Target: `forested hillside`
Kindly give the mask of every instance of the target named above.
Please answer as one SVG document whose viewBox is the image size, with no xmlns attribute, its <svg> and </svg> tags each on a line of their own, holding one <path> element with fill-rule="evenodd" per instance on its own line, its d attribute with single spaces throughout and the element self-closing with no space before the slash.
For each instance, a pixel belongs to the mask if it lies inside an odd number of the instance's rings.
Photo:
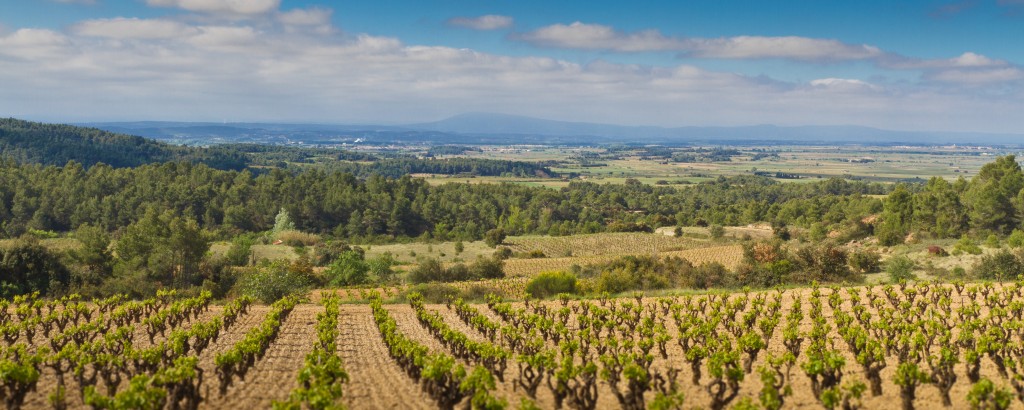
<svg viewBox="0 0 1024 410">
<path fill-rule="evenodd" d="M 101 163 L 120 168 L 175 161 L 205 164 L 215 169 L 238 170 L 254 165 L 280 167 L 315 165 L 335 171 L 347 172 L 362 178 L 378 175 L 396 178 L 411 173 L 423 173 L 453 175 L 553 177 L 557 175 L 542 165 L 528 162 L 462 158 L 438 159 L 425 159 L 410 157 L 382 159 L 370 154 L 327 148 L 308 148 L 247 144 L 222 145 L 203 148 L 176 146 L 140 137 L 113 133 L 93 128 L 31 122 L 8 118 L 0 120 L 0 156 L 22 163 L 62 166 L 72 160 L 88 168 Z M 313 160 L 318 157 L 329 158 L 328 162 L 318 163 Z"/>
<path fill-rule="evenodd" d="M 84 224 L 96 224 L 111 232 L 137 222 L 149 207 L 194 219 L 203 227 L 233 231 L 262 231 L 270 228 L 278 211 L 283 207 L 293 216 L 299 229 L 349 238 L 431 236 L 437 239 L 480 239 L 487 230 L 500 227 L 510 234 L 536 233 L 562 235 L 573 233 L 647 229 L 660 226 L 711 223 L 734 225 L 766 221 L 803 225 L 819 222 L 837 225 L 882 210 L 881 200 L 862 195 L 887 192 L 883 185 L 835 179 L 812 184 L 781 184 L 762 177 L 727 178 L 686 188 L 657 187 L 636 183 L 614 185 L 574 182 L 562 190 L 506 184 L 449 184 L 434 186 L 407 176 L 396 179 L 374 176 L 362 180 L 349 173 L 312 169 L 296 173 L 278 170 L 258 175 L 245 171 L 221 171 L 202 165 L 178 162 L 119 169 L 101 165 L 86 169 L 74 163 L 61 167 L 19 164 L 9 160 L 0 162 L 0 216 L 6 236 L 17 236 L 28 228 L 67 231 Z"/>
<path fill-rule="evenodd" d="M 9 118 L 0 120 L 0 154 L 24 163 L 35 163 L 47 165 L 63 165 L 70 161 L 75 161 L 88 167 L 98 163 L 104 163 L 117 168 L 132 167 L 155 162 L 184 161 L 203 163 L 219 169 L 242 169 L 246 164 L 244 157 L 239 153 L 232 150 L 219 148 L 190 148 L 174 146 L 140 137 L 112 133 L 93 128 L 86 128 L 67 125 L 38 123 Z"/>
</svg>

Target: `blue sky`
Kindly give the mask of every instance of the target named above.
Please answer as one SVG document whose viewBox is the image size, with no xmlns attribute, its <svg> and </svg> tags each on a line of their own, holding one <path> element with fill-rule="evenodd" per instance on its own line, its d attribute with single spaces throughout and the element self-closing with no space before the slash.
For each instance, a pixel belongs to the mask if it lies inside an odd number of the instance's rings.
<svg viewBox="0 0 1024 410">
<path fill-rule="evenodd" d="M 137 0 L 0 0 L 0 115 L 54 121 L 155 120 L 356 123 L 409 123 L 434 120 L 470 111 L 488 111 L 564 120 L 639 125 L 861 125 L 904 130 L 937 130 L 1024 133 L 1024 122 L 1016 120 L 1024 108 L 1024 0 L 912 1 L 557 1 L 497 1 Z"/>
</svg>

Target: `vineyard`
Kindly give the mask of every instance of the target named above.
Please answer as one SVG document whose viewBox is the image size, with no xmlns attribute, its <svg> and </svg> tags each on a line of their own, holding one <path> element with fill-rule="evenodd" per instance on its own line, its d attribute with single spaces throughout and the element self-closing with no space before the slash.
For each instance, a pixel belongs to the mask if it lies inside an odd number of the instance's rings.
<svg viewBox="0 0 1024 410">
<path fill-rule="evenodd" d="M 530 259 L 510 259 L 505 261 L 505 270 L 509 276 L 521 277 L 529 277 L 545 271 L 561 270 L 573 265 L 585 266 L 585 265 L 606 263 L 615 259 L 621 255 L 610 253 L 605 255 L 591 256 L 557 257 Z M 681 258 L 696 266 L 711 262 L 720 263 L 728 269 L 733 270 L 742 262 L 743 254 L 743 249 L 741 245 L 724 245 L 720 246 L 700 247 L 690 249 L 647 253 L 667 257 L 673 256 Z"/>
<path fill-rule="evenodd" d="M 267 307 L 243 298 L 215 306 L 207 293 L 185 296 L 166 291 L 144 302 L 115 298 L 86 301 L 76 295 L 49 301 L 31 295 L 0 302 L 0 397 L 7 408 L 279 408 L 283 409 L 348 407 L 353 408 L 627 408 L 845 408 L 1021 408 L 1024 390 L 1024 284 L 923 284 L 832 287 L 756 292 L 718 293 L 656 298 L 643 297 L 512 301 L 491 295 L 483 305 L 456 300 L 432 306 L 413 292 L 406 303 L 389 305 L 378 291 L 364 291 L 370 304 L 343 305 L 337 293 L 322 293 L 315 304 L 289 296 Z"/>
<path fill-rule="evenodd" d="M 564 257 L 569 256 L 586 257 L 610 255 L 633 255 L 675 251 L 690 249 L 707 245 L 707 241 L 646 233 L 599 233 L 564 236 L 514 236 L 506 239 L 506 245 L 515 252 L 528 253 L 532 251 L 540 251 L 548 257 Z"/>
</svg>

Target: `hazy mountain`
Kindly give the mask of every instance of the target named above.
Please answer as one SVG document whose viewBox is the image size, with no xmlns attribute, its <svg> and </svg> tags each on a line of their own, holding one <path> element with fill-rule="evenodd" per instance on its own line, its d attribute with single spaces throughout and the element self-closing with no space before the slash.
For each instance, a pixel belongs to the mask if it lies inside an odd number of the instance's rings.
<svg viewBox="0 0 1024 410">
<path fill-rule="evenodd" d="M 947 132 L 916 132 L 887 130 L 858 126 L 809 126 L 787 127 L 768 125 L 728 127 L 680 127 L 670 128 L 647 126 L 630 126 L 558 121 L 511 115 L 487 113 L 467 113 L 431 123 L 409 125 L 407 128 L 464 134 L 489 135 L 525 135 L 563 137 L 593 137 L 620 142 L 682 143 L 689 142 L 790 142 L 813 143 L 952 143 L 1019 144 L 1024 142 L 1024 135 Z"/>
<path fill-rule="evenodd" d="M 401 126 L 324 124 L 218 123 L 156 122 L 94 123 L 86 125 L 110 131 L 143 136 L 181 144 L 209 144 L 242 142 L 271 143 L 339 144 L 359 141 L 383 143 L 583 144 L 600 143 L 699 144 L 758 144 L 781 143 L 816 144 L 951 144 L 1001 144 L 1016 145 L 1024 143 L 1024 135 L 951 132 L 922 132 L 896 131 L 858 126 L 803 126 L 789 127 L 770 125 L 723 127 L 675 127 L 633 126 L 561 121 L 492 113 L 466 113 L 438 121 Z"/>
</svg>

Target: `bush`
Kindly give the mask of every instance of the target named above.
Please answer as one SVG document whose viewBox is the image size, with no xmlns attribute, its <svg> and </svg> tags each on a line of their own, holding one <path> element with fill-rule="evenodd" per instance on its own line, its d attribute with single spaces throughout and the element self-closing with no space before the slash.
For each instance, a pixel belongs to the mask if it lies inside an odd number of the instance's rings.
<svg viewBox="0 0 1024 410">
<path fill-rule="evenodd" d="M 323 267 L 330 265 L 344 252 L 354 251 L 365 255 L 365 251 L 359 247 L 353 247 L 338 241 L 328 241 L 328 242 L 318 245 L 314 249 L 312 260 L 315 265 Z"/>
<path fill-rule="evenodd" d="M 831 243 L 827 243 L 817 246 L 810 246 L 803 248 L 796 252 L 796 265 L 813 280 L 832 282 L 847 281 L 853 282 L 860 281 L 859 272 L 851 272 L 848 263 L 847 252 L 842 248 Z"/>
<path fill-rule="evenodd" d="M 312 277 L 312 272 L 299 264 L 290 264 L 285 261 L 275 261 L 273 262 L 265 262 L 251 269 L 239 279 L 237 286 L 238 292 L 242 295 L 249 296 L 266 303 L 271 303 L 285 296 L 304 293 L 310 289 L 315 283 Z"/>
<path fill-rule="evenodd" d="M 425 302 L 438 304 L 447 302 L 460 296 L 460 291 L 453 286 L 444 284 L 431 283 L 427 284 L 418 284 L 409 288 L 403 295 L 406 299 L 411 293 L 419 293 Z"/>
<path fill-rule="evenodd" d="M 996 249 L 1000 248 L 1000 241 L 997 235 L 993 234 L 991 234 L 986 238 L 985 245 L 990 248 Z"/>
<path fill-rule="evenodd" d="M 709 236 L 713 239 L 719 239 L 725 236 L 725 228 L 720 225 L 715 224 L 715 225 L 710 226 L 709 231 Z"/>
<path fill-rule="evenodd" d="M 562 271 L 555 271 L 551 272 L 542 272 L 527 283 L 526 289 L 526 293 L 535 298 L 547 298 L 562 293 L 576 293 L 578 279 L 574 274 Z"/>
<path fill-rule="evenodd" d="M 953 254 L 958 255 L 965 253 L 973 255 L 978 255 L 982 253 L 981 249 L 976 242 L 970 239 L 967 235 L 963 235 L 957 243 L 955 244 Z"/>
<path fill-rule="evenodd" d="M 504 230 L 500 228 L 496 228 L 490 230 L 485 233 L 485 242 L 488 246 L 493 248 L 498 246 L 502 244 L 507 236 Z"/>
<path fill-rule="evenodd" d="M 233 240 L 231 246 L 226 253 L 224 257 L 225 263 L 231 266 L 244 266 L 249 264 L 252 253 L 251 247 L 256 241 L 249 235 L 240 235 Z"/>
<path fill-rule="evenodd" d="M 863 249 L 852 252 L 849 256 L 848 262 L 851 268 L 860 273 L 875 273 L 880 271 L 881 267 L 881 257 L 877 252 L 867 249 Z"/>
<path fill-rule="evenodd" d="M 504 260 L 510 258 L 514 252 L 510 248 L 506 247 L 501 247 L 496 249 L 493 255 L 494 258 Z"/>
<path fill-rule="evenodd" d="M 394 281 L 396 273 L 392 268 L 394 266 L 400 264 L 389 251 L 384 253 L 379 255 L 366 261 L 370 272 L 378 283 L 389 283 Z"/>
<path fill-rule="evenodd" d="M 1024 247 L 1024 231 L 1018 230 L 1015 229 L 1009 236 L 1007 239 L 1007 245 L 1013 248 L 1019 248 Z"/>
<path fill-rule="evenodd" d="M 714 287 L 721 287 L 726 284 L 726 280 L 730 275 L 729 271 L 721 263 L 715 262 L 708 262 L 700 265 L 693 269 L 690 275 L 690 287 L 700 289 L 708 289 Z"/>
<path fill-rule="evenodd" d="M 26 236 L 16 241 L 13 245 L 6 249 L 0 249 L 0 297 L 9 298 L 15 295 L 28 294 L 38 291 L 43 295 L 52 295 L 65 291 L 71 276 L 70 272 L 57 256 L 41 245 L 37 238 Z"/>
<path fill-rule="evenodd" d="M 363 254 L 352 251 L 342 252 L 325 272 L 328 279 L 328 283 L 332 286 L 344 286 L 359 285 L 368 283 L 368 277 L 369 267 L 363 258 Z"/>
<path fill-rule="evenodd" d="M 916 280 L 916 276 L 913 272 L 916 266 L 915 262 L 906 256 L 895 256 L 886 261 L 886 271 L 889 276 L 890 282 L 894 283 L 911 280 Z"/>
<path fill-rule="evenodd" d="M 1024 274 L 1024 262 L 1018 257 L 1006 250 L 1000 250 L 994 254 L 983 256 L 979 262 L 972 269 L 972 275 L 978 278 L 988 280 L 1012 280 L 1018 276 Z"/>
<path fill-rule="evenodd" d="M 497 258 L 485 258 L 481 256 L 471 265 L 470 269 L 473 277 L 479 279 L 499 279 L 505 277 L 504 266 L 504 260 Z"/>
</svg>

